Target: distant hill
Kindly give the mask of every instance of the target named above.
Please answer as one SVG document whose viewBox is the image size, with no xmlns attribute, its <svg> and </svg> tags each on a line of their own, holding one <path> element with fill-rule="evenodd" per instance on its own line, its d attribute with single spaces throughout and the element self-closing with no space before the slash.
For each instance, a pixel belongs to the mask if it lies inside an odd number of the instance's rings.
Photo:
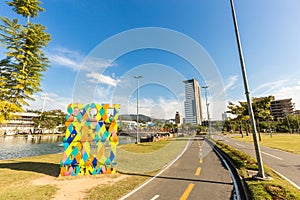
<svg viewBox="0 0 300 200">
<path fill-rule="evenodd" d="M 133 121 L 137 121 L 137 115 L 135 114 L 121 114 L 123 115 L 119 115 L 119 120 L 124 120 Z M 139 121 L 147 122 L 151 121 L 151 118 L 148 116 L 141 114 L 139 114 Z"/>
<path fill-rule="evenodd" d="M 133 121 L 137 121 L 137 115 L 135 114 L 121 114 L 118 119 L 120 120 Z M 139 114 L 139 122 L 149 122 L 151 121 L 151 117 L 141 114 Z M 158 121 L 162 121 L 162 122 L 166 121 L 164 119 L 160 119 L 152 118 L 152 122 L 154 120 Z"/>
</svg>

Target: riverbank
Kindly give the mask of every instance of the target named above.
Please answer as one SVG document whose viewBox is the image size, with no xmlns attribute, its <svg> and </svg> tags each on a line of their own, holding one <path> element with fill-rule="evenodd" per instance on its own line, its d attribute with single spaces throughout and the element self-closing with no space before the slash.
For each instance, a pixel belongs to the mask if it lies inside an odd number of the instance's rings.
<svg viewBox="0 0 300 200">
<path fill-rule="evenodd" d="M 62 144 L 63 136 L 55 134 L 50 134 L 48 135 L 41 135 L 19 136 L 8 136 L 0 137 L 0 145 L 1 143 L 0 152 L 0 160 L 4 160 L 18 158 L 43 155 L 49 154 L 53 154 L 63 152 L 63 148 Z M 134 143 L 136 139 L 132 137 L 123 136 L 119 136 L 119 145 Z M 96 148 L 93 144 L 91 148 Z"/>
<path fill-rule="evenodd" d="M 153 175 L 160 169 L 176 157 L 182 150 L 186 144 L 187 140 L 181 138 L 180 140 L 161 141 L 148 143 L 138 144 L 138 148 L 143 149 L 149 149 L 143 153 L 132 152 L 130 148 L 118 147 L 117 162 L 118 173 L 114 175 L 98 175 L 88 176 L 66 177 L 58 177 L 59 171 L 59 162 L 62 158 L 62 153 L 47 155 L 24 158 L 5 160 L 0 161 L 0 199 L 60 199 L 117 199 L 124 195 Z M 159 150 L 156 146 L 160 146 Z"/>
</svg>

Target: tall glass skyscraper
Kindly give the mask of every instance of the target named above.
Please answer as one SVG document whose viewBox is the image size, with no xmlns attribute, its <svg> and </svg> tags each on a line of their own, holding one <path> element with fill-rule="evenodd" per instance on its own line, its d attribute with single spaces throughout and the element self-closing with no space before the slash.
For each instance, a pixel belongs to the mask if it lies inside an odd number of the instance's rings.
<svg viewBox="0 0 300 200">
<path fill-rule="evenodd" d="M 185 123 L 190 123 L 194 125 L 200 124 L 201 126 L 202 122 L 202 109 L 201 98 L 200 87 L 198 82 L 196 79 L 193 79 L 189 80 L 183 81 L 185 84 L 185 100 L 184 104 L 185 112 Z"/>
</svg>

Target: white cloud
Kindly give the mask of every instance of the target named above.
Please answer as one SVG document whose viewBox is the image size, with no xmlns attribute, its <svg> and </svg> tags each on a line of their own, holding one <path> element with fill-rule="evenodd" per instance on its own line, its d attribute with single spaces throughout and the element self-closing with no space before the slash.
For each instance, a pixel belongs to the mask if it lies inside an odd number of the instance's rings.
<svg viewBox="0 0 300 200">
<path fill-rule="evenodd" d="M 281 99 L 292 98 L 292 102 L 295 103 L 296 109 L 299 110 L 300 110 L 300 95 L 299 97 L 300 91 L 300 85 L 299 83 L 294 85 L 283 86 L 272 93 L 275 97 L 275 99 Z"/>
<path fill-rule="evenodd" d="M 86 60 L 85 60 L 80 69 L 81 70 L 92 72 L 105 69 L 105 68 L 110 67 L 118 65 L 115 63 L 110 59 L 96 58 L 90 57 Z"/>
<path fill-rule="evenodd" d="M 183 102 L 178 102 L 177 99 L 168 99 L 161 97 L 155 100 L 149 98 L 145 98 L 139 99 L 139 113 L 142 114 L 146 115 L 150 117 L 165 119 L 174 119 L 175 117 L 175 113 L 178 111 L 182 116 L 183 114 Z M 136 113 L 136 98 L 134 101 L 129 103 L 128 113 Z M 122 110 L 122 105 L 121 108 Z"/>
<path fill-rule="evenodd" d="M 225 91 L 231 88 L 233 87 L 231 86 L 235 86 L 235 82 L 236 83 L 238 79 L 238 75 L 232 75 L 234 76 L 230 76 L 228 80 L 226 81 L 226 85 L 224 87 Z"/>
<path fill-rule="evenodd" d="M 275 97 L 275 99 L 283 99 L 292 98 L 292 102 L 296 104 L 296 109 L 300 109 L 300 95 L 299 97 L 300 89 L 300 81 L 295 79 L 288 80 L 285 79 L 269 82 L 262 84 L 258 87 L 253 90 L 253 94 L 252 96 L 258 97 L 267 96 L 271 95 Z"/>
<path fill-rule="evenodd" d="M 95 102 L 104 103 L 121 103 L 119 102 L 111 102 L 112 100 L 111 101 L 112 95 L 112 90 L 113 90 L 112 86 L 106 87 L 104 87 L 100 85 L 98 85 L 96 90 L 95 97 Z"/>
<path fill-rule="evenodd" d="M 59 109 L 65 112 L 66 112 L 67 108 L 68 105 L 72 102 L 72 98 L 70 97 L 62 97 L 55 93 L 41 93 L 33 95 L 33 99 L 34 97 L 35 101 L 28 101 L 29 105 L 27 108 L 27 106 L 23 109 L 38 110 L 42 111 L 44 106 L 44 109 L 45 111 Z"/>
<path fill-rule="evenodd" d="M 46 51 L 46 54 L 50 61 L 52 65 L 55 65 L 68 68 L 77 71 L 81 70 L 90 72 L 99 70 L 107 68 L 107 67 L 116 66 L 116 63 L 113 63 L 113 60 L 109 59 L 97 58 L 93 57 L 89 57 L 85 61 L 86 55 L 79 53 L 79 52 L 60 47 L 57 47 Z"/>
<path fill-rule="evenodd" d="M 78 52 L 69 50 L 69 49 L 64 48 L 60 47 L 55 47 L 57 48 L 51 49 L 46 51 L 46 54 L 50 61 L 52 65 L 56 65 L 69 68 L 76 71 L 79 70 L 80 66 L 83 61 L 85 56 L 82 55 Z"/>
<path fill-rule="evenodd" d="M 116 80 L 108 76 L 106 76 L 102 74 L 94 72 L 91 72 L 86 74 L 86 77 L 90 79 L 88 80 L 92 83 L 96 83 L 100 84 L 100 83 L 112 86 L 116 87 L 115 86 L 117 85 L 118 81 L 119 80 Z"/>
<path fill-rule="evenodd" d="M 276 81 L 268 82 L 260 85 L 252 91 L 254 97 L 255 96 L 265 96 L 269 95 L 273 92 L 283 87 L 284 85 L 289 84 L 290 81 L 288 80 L 278 80 Z"/>
</svg>

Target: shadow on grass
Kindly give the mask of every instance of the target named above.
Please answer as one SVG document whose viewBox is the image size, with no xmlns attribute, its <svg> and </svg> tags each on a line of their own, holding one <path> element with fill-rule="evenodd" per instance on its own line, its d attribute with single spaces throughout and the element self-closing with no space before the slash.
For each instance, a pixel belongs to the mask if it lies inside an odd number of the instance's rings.
<svg viewBox="0 0 300 200">
<path fill-rule="evenodd" d="M 52 176 L 54 177 L 58 177 L 60 169 L 60 168 L 59 164 L 46 163 L 40 162 L 30 162 L 24 161 L 26 162 L 18 162 L 4 163 L 0 163 L 0 169 L 5 168 L 13 170 L 24 171 L 34 172 Z"/>
</svg>

